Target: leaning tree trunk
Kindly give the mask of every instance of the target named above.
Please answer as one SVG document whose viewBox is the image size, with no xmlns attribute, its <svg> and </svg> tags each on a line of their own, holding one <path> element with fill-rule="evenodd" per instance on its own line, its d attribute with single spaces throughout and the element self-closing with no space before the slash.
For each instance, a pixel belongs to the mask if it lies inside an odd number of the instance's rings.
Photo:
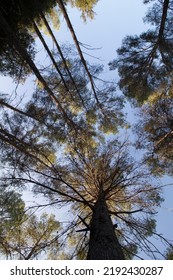
<svg viewBox="0 0 173 280">
<path fill-rule="evenodd" d="M 110 217 L 105 199 L 105 197 L 101 196 L 100 196 L 96 202 L 95 206 L 94 207 L 93 214 L 90 227 L 90 234 L 89 249 L 87 257 L 88 260 L 120 260 L 124 259 L 124 254 L 123 254 L 121 246 L 115 233 L 115 230 Z"/>
</svg>

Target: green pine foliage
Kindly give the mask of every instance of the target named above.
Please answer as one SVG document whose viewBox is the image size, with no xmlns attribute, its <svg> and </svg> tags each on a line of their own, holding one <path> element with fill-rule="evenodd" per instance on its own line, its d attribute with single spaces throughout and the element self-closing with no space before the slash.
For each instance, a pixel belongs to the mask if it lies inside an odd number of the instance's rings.
<svg viewBox="0 0 173 280">
<path fill-rule="evenodd" d="M 152 7 L 149 10 L 144 20 L 154 26 L 153 28 L 137 36 L 128 36 L 123 39 L 122 46 L 117 51 L 117 58 L 109 63 L 111 69 L 117 69 L 120 77 L 119 85 L 124 94 L 129 98 L 136 101 L 140 105 L 157 89 L 165 84 L 169 84 L 169 79 L 173 69 L 173 63 L 172 59 L 173 55 L 172 51 L 173 47 L 172 42 L 172 25 L 171 21 L 172 15 L 172 2 L 165 0 L 164 2 L 154 3 Z"/>
</svg>

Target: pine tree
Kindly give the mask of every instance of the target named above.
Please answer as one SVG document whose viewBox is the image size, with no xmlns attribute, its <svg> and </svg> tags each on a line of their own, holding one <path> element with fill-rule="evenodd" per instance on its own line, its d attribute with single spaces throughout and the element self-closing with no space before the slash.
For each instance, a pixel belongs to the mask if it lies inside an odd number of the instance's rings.
<svg viewBox="0 0 173 280">
<path fill-rule="evenodd" d="M 172 1 L 166 0 L 158 3 L 154 3 L 152 7 L 147 14 L 145 20 L 154 26 L 154 28 L 147 31 L 138 36 L 128 36 L 123 39 L 122 46 L 117 51 L 118 57 L 109 64 L 111 69 L 117 68 L 120 76 L 119 86 L 127 97 L 137 100 L 138 104 L 141 104 L 145 100 L 156 90 L 165 83 L 169 83 L 169 79 L 171 74 L 173 65 L 172 57 L 172 26 L 171 22 L 172 14 Z"/>
<path fill-rule="evenodd" d="M 103 69 L 100 65 L 89 65 L 85 59 L 66 9 L 64 1 L 58 0 L 59 8 L 62 12 L 73 37 L 79 57 L 75 53 L 72 57 L 72 50 L 68 47 L 66 52 L 56 43 L 57 52 L 50 50 L 42 33 L 39 28 L 39 19 L 43 21 L 52 38 L 56 42 L 42 8 L 39 12 L 39 18 L 31 17 L 27 19 L 41 41 L 50 59 L 51 67 L 44 67 L 40 69 L 33 59 L 30 53 L 2 12 L 0 16 L 1 29 L 5 30 L 5 35 L 8 40 L 12 40 L 12 46 L 17 51 L 21 58 L 37 79 L 37 86 L 35 91 L 28 102 L 17 109 L 4 98 L 1 99 L 1 106 L 6 109 L 2 114 L 2 121 L 0 127 L 1 160 L 5 165 L 7 171 L 3 175 L 3 181 L 8 183 L 11 188 L 23 188 L 32 187 L 33 193 L 47 198 L 47 205 L 68 206 L 73 214 L 68 227 L 62 230 L 63 236 L 61 245 L 67 245 L 67 251 L 69 256 L 69 241 L 74 244 L 73 258 L 81 257 L 91 259 L 119 259 L 130 258 L 137 253 L 138 248 L 153 256 L 155 251 L 159 251 L 147 241 L 149 236 L 154 235 L 164 238 L 155 232 L 155 222 L 154 218 L 155 210 L 162 201 L 158 187 L 151 180 L 150 173 L 145 164 L 136 163 L 129 155 L 130 146 L 119 140 L 115 136 L 119 128 L 124 126 L 124 117 L 122 112 L 123 104 L 122 98 L 117 95 L 114 83 L 107 83 L 101 80 L 99 76 Z M 107 134 L 114 134 L 114 140 L 107 141 Z M 102 238 L 104 244 L 99 244 Z"/>
<path fill-rule="evenodd" d="M 47 252 L 47 255 L 51 254 L 59 249 L 58 235 L 57 231 L 60 227 L 54 216 L 48 216 L 47 214 L 43 214 L 38 218 L 30 211 L 26 212 L 25 204 L 22 199 L 20 194 L 10 190 L 8 188 L 4 183 L 1 183 L 0 194 L 0 217 L 1 221 L 0 230 L 0 255 L 8 259 L 33 259 L 40 255 L 43 251 Z"/>
</svg>

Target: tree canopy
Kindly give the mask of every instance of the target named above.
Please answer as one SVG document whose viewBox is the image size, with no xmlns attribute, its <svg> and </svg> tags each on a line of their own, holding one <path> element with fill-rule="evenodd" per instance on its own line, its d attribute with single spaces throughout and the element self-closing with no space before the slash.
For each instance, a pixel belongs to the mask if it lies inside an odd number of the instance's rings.
<svg viewBox="0 0 173 280">
<path fill-rule="evenodd" d="M 30 68 L 28 66 L 18 50 L 16 48 L 13 41 L 13 36 L 8 36 L 7 31 L 2 22 L 7 21 L 9 26 L 13 31 L 19 39 L 23 48 L 25 48 L 31 57 L 34 58 L 34 50 L 33 45 L 34 41 L 28 29 L 32 25 L 32 21 L 39 18 L 39 14 L 41 10 L 44 12 L 49 10 L 55 5 L 56 1 L 41 1 L 37 0 L 33 1 L 9 1 L 3 0 L 5 1 L 1 1 L 0 14 L 1 27 L 0 30 L 0 55 L 1 59 L 0 70 L 3 74 L 18 78 L 22 78 L 24 76 L 28 73 Z"/>
<path fill-rule="evenodd" d="M 153 28 L 139 35 L 131 36 L 129 35 L 123 39 L 122 46 L 117 51 L 118 57 L 109 64 L 111 69 L 117 68 L 120 76 L 119 86 L 127 97 L 134 99 L 140 104 L 150 96 L 157 89 L 165 84 L 169 84 L 170 76 L 172 72 L 172 67 L 173 63 L 172 58 L 172 26 L 171 22 L 172 16 L 172 1 L 167 0 L 163 1 L 154 1 L 153 6 L 149 9 L 145 19 L 146 22 L 151 24 Z M 147 4 L 149 1 L 145 1 Z"/>
<path fill-rule="evenodd" d="M 32 259 L 37 257 L 44 252 L 47 253 L 48 258 L 56 253 L 59 248 L 58 236 L 57 231 L 60 227 L 60 225 L 53 215 L 49 215 L 45 213 L 40 216 L 40 218 L 36 217 L 31 211 L 27 212 L 25 206 L 25 204 L 21 197 L 19 193 L 12 191 L 3 183 L 0 190 L 0 213 L 1 217 L 0 234 L 0 253 L 1 257 L 5 257 L 7 259 Z"/>
<path fill-rule="evenodd" d="M 104 68 L 101 64 L 93 65 L 86 60 L 67 11 L 67 3 L 80 9 L 84 18 L 88 16 L 93 17 L 93 7 L 98 1 L 59 1 L 11 1 L 11 7 L 4 0 L 0 12 L 0 31 L 2 47 L 0 54 L 3 58 L 0 67 L 3 74 L 13 76 L 18 80 L 32 74 L 35 80 L 34 88 L 26 100 L 16 103 L 19 97 L 17 90 L 15 100 L 10 99 L 8 94 L 1 93 L 0 158 L 3 168 L 1 176 L 2 187 L 7 186 L 12 192 L 6 208 L 2 206 L 1 253 L 7 257 L 27 259 L 37 258 L 44 249 L 49 258 L 61 258 L 76 259 L 131 259 L 142 251 L 155 259 L 157 253 L 164 255 L 148 238 L 153 235 L 171 245 L 162 235 L 157 233 L 155 217 L 159 206 L 163 200 L 160 186 L 144 160 L 136 160 L 131 156 L 134 148 L 128 139 L 119 136 L 118 132 L 128 127 L 123 113 L 124 99 L 117 91 L 115 81 L 105 81 L 101 78 Z M 148 12 L 147 20 L 155 25 L 155 30 L 144 33 L 138 37 L 127 37 L 122 48 L 118 50 L 119 58 L 111 63 L 111 67 L 118 67 L 120 75 L 120 87 L 125 90 L 125 95 L 143 100 L 161 86 L 170 84 L 170 74 L 172 70 L 171 55 L 171 41 L 165 30 L 171 25 L 165 20 L 171 18 L 171 11 L 169 0 L 157 4 L 158 14 L 154 17 L 154 8 Z M 54 206 L 70 210 L 67 226 L 61 226 L 55 217 L 44 214 L 39 218 L 34 215 L 27 214 L 23 200 L 17 191 L 23 193 L 29 189 L 38 198 L 36 205 L 28 206 L 30 209 Z M 155 104 L 158 112 L 149 122 L 149 133 L 157 134 L 155 141 L 157 148 L 163 140 L 170 138 L 172 129 L 171 127 L 163 133 L 159 126 L 166 123 L 158 119 L 159 110 L 165 106 L 167 126 L 171 126 L 168 115 L 168 107 L 171 113 L 171 99 L 168 94 L 164 99 L 167 104 L 157 99 L 152 103 L 152 107 L 147 103 L 146 107 L 150 115 Z M 60 45 L 56 38 L 49 19 L 53 9 L 62 13 L 75 45 Z M 36 49 L 34 45 L 36 35 L 47 56 L 46 64 L 38 63 L 34 56 Z M 42 29 L 46 30 L 54 44 L 52 50 Z M 147 121 L 141 122 L 147 131 Z M 10 228 L 6 228 L 9 222 L 8 213 L 10 217 Z M 153 128 L 153 124 L 159 127 L 160 136 L 157 128 Z M 6 199 L 3 192 L 2 201 Z M 17 207 L 21 209 L 21 217 Z M 12 201 L 15 206 L 12 210 Z"/>
</svg>

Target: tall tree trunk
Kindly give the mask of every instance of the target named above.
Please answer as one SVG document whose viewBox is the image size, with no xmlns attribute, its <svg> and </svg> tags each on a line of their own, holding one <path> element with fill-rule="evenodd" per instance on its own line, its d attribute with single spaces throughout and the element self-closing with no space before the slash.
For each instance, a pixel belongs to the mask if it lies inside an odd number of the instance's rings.
<svg viewBox="0 0 173 280">
<path fill-rule="evenodd" d="M 60 8 L 66 22 L 73 39 L 75 44 L 80 57 L 87 74 L 90 81 L 91 87 L 93 91 L 94 95 L 96 101 L 98 106 L 101 108 L 103 108 L 102 107 L 99 101 L 96 91 L 94 83 L 93 78 L 88 68 L 87 63 L 84 57 L 82 52 L 76 35 L 73 27 L 69 17 L 67 13 L 66 9 L 62 0 L 57 0 L 57 2 Z"/>
<path fill-rule="evenodd" d="M 72 75 L 68 66 L 65 58 L 62 52 L 61 48 L 58 43 L 57 39 L 56 39 L 52 30 L 45 16 L 42 12 L 40 12 L 40 16 L 46 27 L 48 32 L 52 39 L 55 44 L 56 47 L 64 64 L 66 70 L 77 92 L 82 104 L 85 109 L 86 107 L 84 101 L 76 84 L 75 80 L 74 80 Z"/>
<path fill-rule="evenodd" d="M 124 259 L 124 254 L 123 254 L 121 246 L 115 233 L 115 230 L 113 225 L 109 214 L 107 205 L 104 196 L 100 196 L 96 202 L 93 210 L 93 214 L 90 227 L 90 234 L 89 249 L 87 257 L 88 260 L 120 260 Z"/>
<path fill-rule="evenodd" d="M 68 87 L 64 78 L 54 58 L 48 46 L 41 33 L 38 27 L 37 28 L 37 24 L 33 21 L 33 26 L 36 33 L 42 43 L 50 58 L 52 62 L 60 77 L 67 91 L 69 91 Z"/>
<path fill-rule="evenodd" d="M 165 0 L 163 4 L 163 8 L 161 21 L 160 26 L 158 38 L 159 41 L 161 41 L 164 35 L 164 32 L 166 21 L 168 11 L 169 5 L 170 0 Z"/>
</svg>

